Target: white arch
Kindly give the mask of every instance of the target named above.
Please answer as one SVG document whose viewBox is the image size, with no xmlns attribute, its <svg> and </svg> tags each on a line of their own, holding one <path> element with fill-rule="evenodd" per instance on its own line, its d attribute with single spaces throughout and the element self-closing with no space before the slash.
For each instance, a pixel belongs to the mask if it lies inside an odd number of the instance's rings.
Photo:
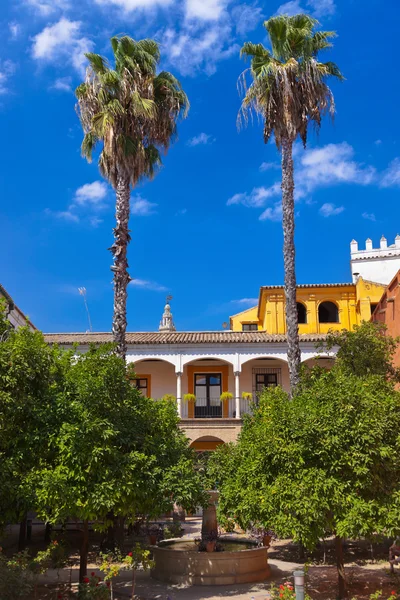
<svg viewBox="0 0 400 600">
<path fill-rule="evenodd" d="M 241 368 L 245 364 L 253 360 L 263 359 L 280 361 L 287 365 L 288 361 L 287 360 L 287 356 L 286 352 L 282 357 L 282 354 L 276 354 L 278 355 L 261 353 L 259 354 L 254 354 L 246 356 L 247 355 L 240 355 L 239 359 Z"/>
<path fill-rule="evenodd" d="M 191 364 L 198 361 L 204 361 L 208 360 L 213 361 L 220 361 L 233 367 L 235 367 L 235 362 L 225 355 L 201 354 L 203 355 L 182 355 L 182 368 Z"/>
<path fill-rule="evenodd" d="M 178 372 L 179 362 L 179 356 L 175 355 L 159 354 L 136 354 L 138 355 L 128 353 L 126 356 L 126 362 L 135 364 L 141 362 L 148 360 L 155 360 L 168 363 L 175 367 L 175 371 Z"/>
</svg>

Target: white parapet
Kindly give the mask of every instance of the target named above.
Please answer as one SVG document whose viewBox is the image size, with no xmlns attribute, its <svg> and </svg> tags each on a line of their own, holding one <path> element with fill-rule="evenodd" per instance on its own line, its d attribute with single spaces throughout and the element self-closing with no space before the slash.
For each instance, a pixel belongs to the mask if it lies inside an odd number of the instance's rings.
<svg viewBox="0 0 400 600">
<path fill-rule="evenodd" d="M 372 240 L 368 238 L 365 243 L 365 249 L 359 249 L 357 240 L 352 240 L 350 244 L 351 264 L 351 270 L 353 282 L 360 276 L 365 280 L 372 281 L 383 284 L 388 284 L 400 268 L 400 236 L 397 235 L 392 245 L 388 246 L 387 239 L 382 235 L 379 247 L 374 248 Z"/>
</svg>

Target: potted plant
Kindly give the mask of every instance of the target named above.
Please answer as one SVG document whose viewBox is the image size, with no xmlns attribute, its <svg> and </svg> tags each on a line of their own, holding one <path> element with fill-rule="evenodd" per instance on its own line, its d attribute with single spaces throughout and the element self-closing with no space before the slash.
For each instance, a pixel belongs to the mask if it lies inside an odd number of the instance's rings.
<svg viewBox="0 0 400 600">
<path fill-rule="evenodd" d="M 153 524 L 148 527 L 148 531 L 149 541 L 150 545 L 156 545 L 159 540 L 162 536 L 162 531 L 159 525 L 155 524 Z"/>
<path fill-rule="evenodd" d="M 248 392 L 242 392 L 242 399 L 246 401 L 251 402 L 253 398 L 253 397 L 252 393 Z"/>
<path fill-rule="evenodd" d="M 257 538 L 259 540 L 259 544 L 265 547 L 269 547 L 272 539 L 275 535 L 273 531 L 269 529 L 266 529 L 262 527 L 252 527 L 251 532 L 252 536 Z"/>
<path fill-rule="evenodd" d="M 229 401 L 233 399 L 233 394 L 230 392 L 223 392 L 220 396 L 221 403 L 222 402 L 227 401 Z"/>
<path fill-rule="evenodd" d="M 175 398 L 177 397 L 172 394 L 164 394 L 166 395 L 162 396 L 162 400 L 168 401 L 172 403 L 175 403 L 177 399 Z"/>
<path fill-rule="evenodd" d="M 195 403 L 196 401 L 196 397 L 195 395 L 191 393 L 186 393 L 188 394 L 184 394 L 183 398 L 184 402 L 191 403 Z"/>
<path fill-rule="evenodd" d="M 207 552 L 215 552 L 216 550 L 217 543 L 218 537 L 218 533 L 214 531 L 211 532 L 203 534 L 202 538 L 202 542 L 205 548 L 206 553 Z"/>
</svg>

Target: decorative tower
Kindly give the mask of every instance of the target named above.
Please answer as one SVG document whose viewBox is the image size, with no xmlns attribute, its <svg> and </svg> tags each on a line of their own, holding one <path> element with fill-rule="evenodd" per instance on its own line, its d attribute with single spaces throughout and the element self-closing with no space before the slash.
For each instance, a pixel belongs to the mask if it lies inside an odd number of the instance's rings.
<svg viewBox="0 0 400 600">
<path fill-rule="evenodd" d="M 172 296 L 167 296 L 166 300 L 166 304 L 164 308 L 164 312 L 162 316 L 162 320 L 160 321 L 159 330 L 161 332 L 172 332 L 176 330 L 173 320 L 173 316 L 171 310 L 169 302 L 172 298 Z"/>
</svg>

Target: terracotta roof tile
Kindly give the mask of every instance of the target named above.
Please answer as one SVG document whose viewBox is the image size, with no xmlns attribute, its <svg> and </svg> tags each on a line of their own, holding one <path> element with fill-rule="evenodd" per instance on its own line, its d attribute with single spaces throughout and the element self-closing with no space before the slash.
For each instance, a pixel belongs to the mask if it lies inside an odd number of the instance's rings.
<svg viewBox="0 0 400 600">
<path fill-rule="evenodd" d="M 318 284 L 299 284 L 295 287 L 297 288 L 320 288 L 335 287 L 339 287 L 354 286 L 355 284 L 351 282 L 347 282 L 345 283 L 328 283 L 322 284 L 324 283 Z M 271 285 L 267 286 L 261 286 L 261 289 L 269 290 L 270 289 L 282 289 L 285 287 L 282 285 Z"/>
<path fill-rule="evenodd" d="M 159 344 L 184 344 L 253 343 L 263 343 L 286 342 L 286 335 L 273 335 L 262 331 L 256 332 L 213 331 L 207 332 L 202 332 L 131 332 L 126 334 L 127 345 Z M 112 334 L 105 332 L 103 333 L 51 333 L 45 334 L 45 340 L 49 343 L 68 345 L 76 343 L 80 345 L 85 345 L 91 343 L 104 343 L 112 341 Z M 313 342 L 325 339 L 325 335 L 321 334 L 302 334 L 299 341 L 308 342 Z"/>
</svg>

